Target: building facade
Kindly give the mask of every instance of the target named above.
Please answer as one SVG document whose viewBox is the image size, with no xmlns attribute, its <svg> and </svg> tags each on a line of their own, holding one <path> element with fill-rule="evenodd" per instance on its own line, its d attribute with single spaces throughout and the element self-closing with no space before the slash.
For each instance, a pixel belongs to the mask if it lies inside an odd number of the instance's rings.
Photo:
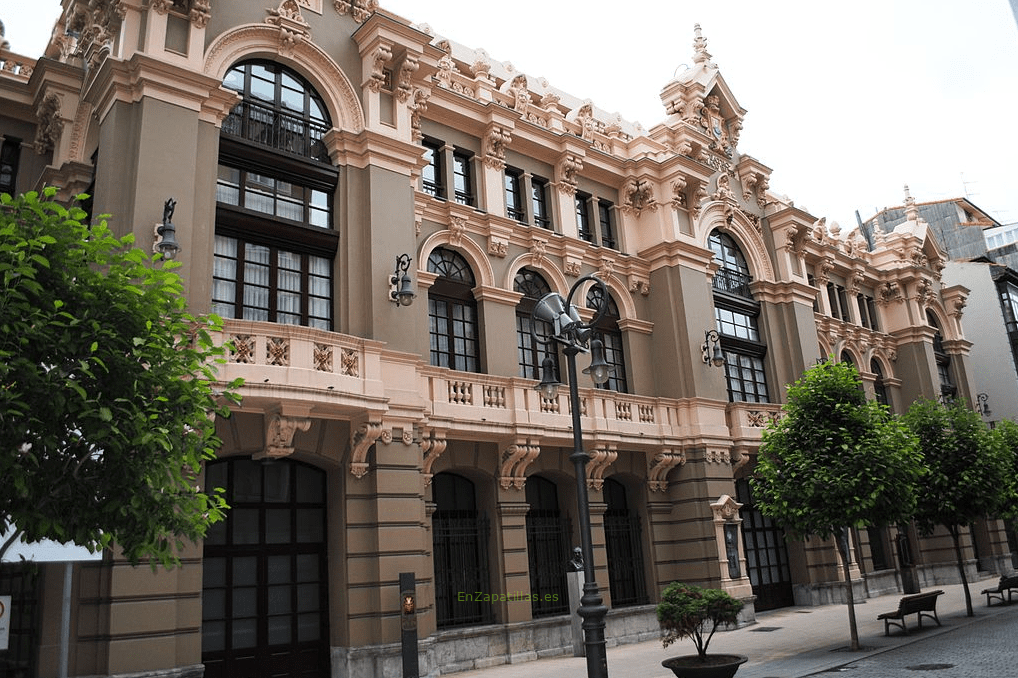
<svg viewBox="0 0 1018 678">
<path fill-rule="evenodd" d="M 664 122 L 647 131 L 386 11 L 372 0 L 287 0 L 270 8 L 237 0 L 67 0 L 46 57 L 35 61 L 0 51 L 2 185 L 17 193 L 55 184 L 63 200 L 87 191 L 92 212 L 153 248 L 165 201 L 174 197 L 178 256 L 192 308 L 224 317 L 223 341 L 232 345 L 222 378 L 245 378 L 242 404 L 216 425 L 224 445 L 204 480 L 227 491 L 230 514 L 170 572 L 131 567 L 115 558 L 74 566 L 68 674 L 399 676 L 400 573 L 413 573 L 417 584 L 421 672 L 430 675 L 572 651 L 564 573 L 578 539 L 569 398 L 543 398 L 535 388 L 542 361 L 563 359 L 530 328 L 534 302 L 595 273 L 606 285 L 581 287 L 574 298 L 585 320 L 604 305 L 596 331 L 616 372 L 603 388 L 580 387 L 597 581 L 606 600 L 610 643 L 657 637 L 653 605 L 666 583 L 683 580 L 726 589 L 754 610 L 842 599 L 834 544 L 791 542 L 755 509 L 747 487 L 763 428 L 778 416 L 786 385 L 828 355 L 857 365 L 868 393 L 901 413 L 916 397 L 936 397 L 948 383 L 961 398 L 974 394 L 967 341 L 959 323 L 969 290 L 941 279 L 946 256 L 918 218 L 869 244 L 769 191 L 771 169 L 738 147 L 745 114 L 695 29 L 692 66 L 663 87 Z M 25 630 L 27 675 L 57 675 L 60 585 L 45 565 L 23 594 L 39 611 Z M 875 528 L 854 534 L 854 574 L 863 593 L 898 589 L 896 530 Z M 955 575 L 949 538 L 905 535 L 926 582 L 950 581 Z M 992 564 L 1009 553 L 1000 524 L 986 520 L 966 540 L 966 558 Z M 402 261 L 416 297 L 408 307 L 393 301 L 402 284 Z"/>
</svg>

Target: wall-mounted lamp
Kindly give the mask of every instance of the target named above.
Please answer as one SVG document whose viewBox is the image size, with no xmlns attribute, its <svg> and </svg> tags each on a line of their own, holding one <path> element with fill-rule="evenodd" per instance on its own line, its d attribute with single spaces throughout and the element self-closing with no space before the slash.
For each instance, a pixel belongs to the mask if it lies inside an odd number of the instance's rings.
<svg viewBox="0 0 1018 678">
<path fill-rule="evenodd" d="M 412 288 L 412 281 L 408 273 L 411 260 L 409 254 L 403 254 L 396 257 L 396 263 L 394 272 L 390 279 L 390 299 L 398 306 L 407 306 L 411 305 L 416 295 Z"/>
<path fill-rule="evenodd" d="M 988 405 L 989 396 L 985 393 L 979 393 L 977 396 L 977 401 L 975 409 L 981 416 L 989 417 L 992 413 Z"/>
<path fill-rule="evenodd" d="M 165 260 L 172 260 L 182 249 L 175 236 L 175 228 L 171 220 L 175 209 L 176 201 L 172 196 L 164 204 L 163 218 L 161 223 L 156 225 L 155 230 L 155 241 L 153 245 L 153 252 L 161 254 Z"/>
<path fill-rule="evenodd" d="M 705 364 L 720 367 L 725 364 L 725 359 L 719 344 L 719 335 L 716 329 L 705 330 L 705 340 L 701 347 L 702 353 L 702 359 Z"/>
</svg>

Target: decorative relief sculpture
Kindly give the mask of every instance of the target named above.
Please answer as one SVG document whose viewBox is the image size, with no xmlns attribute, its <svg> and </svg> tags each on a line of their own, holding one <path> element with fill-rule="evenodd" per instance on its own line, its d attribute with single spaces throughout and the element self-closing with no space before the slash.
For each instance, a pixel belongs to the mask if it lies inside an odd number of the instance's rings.
<svg viewBox="0 0 1018 678">
<path fill-rule="evenodd" d="M 433 477 L 432 469 L 435 462 L 445 450 L 447 446 L 447 442 L 444 433 L 432 431 L 427 437 L 422 437 L 420 445 L 423 455 L 423 465 L 422 470 L 426 487 L 430 485 Z"/>
<path fill-rule="evenodd" d="M 211 0 L 192 0 L 189 15 L 189 19 L 196 28 L 205 29 L 211 17 Z"/>
<path fill-rule="evenodd" d="M 268 337 L 266 341 L 266 364 L 277 366 L 290 366 L 290 352 L 289 354 L 290 344 L 289 339 L 285 338 Z"/>
<path fill-rule="evenodd" d="M 412 132 L 412 137 L 415 142 L 423 139 L 423 134 L 421 128 L 421 114 L 427 110 L 427 103 L 431 93 L 418 88 L 414 88 L 413 94 L 408 104 L 408 108 L 410 112 L 410 117 Z"/>
<path fill-rule="evenodd" d="M 449 228 L 450 232 L 449 242 L 452 246 L 457 247 L 461 246 L 462 240 L 465 236 L 467 228 L 467 221 L 465 218 L 457 216 L 452 216 Z"/>
<path fill-rule="evenodd" d="M 44 97 L 36 112 L 36 116 L 38 120 L 34 145 L 36 153 L 40 155 L 53 151 L 60 140 L 64 123 L 60 116 L 61 98 L 55 93 L 51 92 Z"/>
<path fill-rule="evenodd" d="M 484 162 L 487 167 L 501 172 L 505 166 L 505 153 L 507 145 L 511 142 L 512 137 L 508 130 L 499 126 L 493 126 L 488 131 L 484 139 Z"/>
<path fill-rule="evenodd" d="M 341 369 L 340 373 L 345 376 L 359 377 L 359 356 L 357 350 L 350 348 L 341 348 Z"/>
<path fill-rule="evenodd" d="M 392 45 L 388 44 L 379 44 L 375 48 L 371 56 L 371 72 L 368 80 L 365 84 L 372 92 L 379 92 L 385 87 L 387 78 L 386 71 L 387 64 L 393 59 Z"/>
<path fill-rule="evenodd" d="M 310 40 L 311 35 L 310 26 L 303 18 L 299 4 L 294 0 L 283 0 L 277 9 L 266 9 L 269 15 L 264 22 L 279 27 L 279 35 L 280 53 L 289 55 L 297 44 L 305 40 Z"/>
<path fill-rule="evenodd" d="M 623 185 L 622 191 L 623 199 L 623 209 L 629 211 L 635 211 L 638 216 L 645 208 L 653 211 L 657 209 L 656 201 L 653 194 L 653 188 L 648 180 L 629 177 Z"/>
<path fill-rule="evenodd" d="M 680 176 L 671 183 L 672 193 L 672 206 L 678 209 L 684 209 L 687 204 L 687 198 L 686 194 L 687 186 L 687 182 L 685 178 Z"/>
<path fill-rule="evenodd" d="M 491 61 L 486 51 L 478 48 L 475 52 L 475 60 L 471 67 L 471 72 L 475 79 L 480 80 L 485 80 L 490 79 Z"/>
<path fill-rule="evenodd" d="M 315 371 L 333 372 L 333 346 L 315 342 L 313 349 L 313 363 Z"/>
<path fill-rule="evenodd" d="M 556 167 L 556 173 L 558 188 L 564 194 L 569 195 L 573 195 L 577 189 L 577 173 L 582 170 L 583 164 L 582 159 L 574 155 L 567 154 L 560 159 Z"/>
<path fill-rule="evenodd" d="M 448 41 L 442 41 L 438 46 L 446 52 L 439 60 L 438 67 L 435 78 L 439 85 L 447 89 L 451 89 L 453 75 L 456 71 L 455 63 L 449 52 Z"/>
<path fill-rule="evenodd" d="M 230 355 L 230 361 L 235 363 L 248 364 L 254 364 L 255 341 L 253 336 L 249 335 L 231 335 L 229 342 L 231 346 Z"/>
<path fill-rule="evenodd" d="M 739 518 L 739 514 L 742 504 L 737 502 L 729 495 L 722 495 L 717 501 L 710 504 L 714 517 L 714 522 L 729 522 Z"/>
<path fill-rule="evenodd" d="M 527 76 L 524 74 L 519 74 L 513 78 L 508 87 L 507 92 L 512 97 L 512 108 L 526 117 L 527 110 L 530 104 L 531 99 L 527 83 Z"/>
<path fill-rule="evenodd" d="M 356 22 L 363 23 L 377 8 L 379 3 L 378 0 L 334 0 L 333 4 L 335 9 L 339 14 L 344 15 L 349 12 Z"/>
<path fill-rule="evenodd" d="M 710 463 L 724 464 L 726 465 L 731 464 L 731 457 L 729 449 L 725 448 L 707 448 L 705 451 L 705 462 Z"/>
<path fill-rule="evenodd" d="M 412 81 L 412 77 L 419 67 L 419 60 L 415 57 L 409 54 L 404 57 L 399 69 L 399 74 L 396 92 L 396 98 L 401 103 L 406 103 L 413 91 Z"/>
<path fill-rule="evenodd" d="M 266 448 L 262 453 L 253 455 L 255 459 L 267 458 L 276 459 L 292 455 L 294 451 L 293 439 L 297 431 L 308 431 L 312 423 L 311 419 L 286 416 L 276 413 L 270 417 L 267 423 L 265 438 L 266 442 Z"/>
</svg>

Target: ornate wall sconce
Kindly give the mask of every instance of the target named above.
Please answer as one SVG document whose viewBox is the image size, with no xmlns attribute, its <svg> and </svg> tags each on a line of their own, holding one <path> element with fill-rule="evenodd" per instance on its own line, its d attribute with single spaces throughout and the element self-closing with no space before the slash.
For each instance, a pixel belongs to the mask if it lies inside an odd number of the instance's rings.
<svg viewBox="0 0 1018 678">
<path fill-rule="evenodd" d="M 412 287 L 412 281 L 408 273 L 411 260 L 409 254 L 403 254 L 396 257 L 396 261 L 394 273 L 389 279 L 390 287 L 390 300 L 398 306 L 407 306 L 411 305 L 416 295 Z"/>
<path fill-rule="evenodd" d="M 705 364 L 716 367 L 724 366 L 725 358 L 720 348 L 719 335 L 716 329 L 705 330 L 705 340 L 701 347 L 702 355 L 702 360 Z"/>
<path fill-rule="evenodd" d="M 172 196 L 164 202 L 163 218 L 161 223 L 156 225 L 155 230 L 155 240 L 153 246 L 153 253 L 159 253 L 167 260 L 172 260 L 182 249 L 175 236 L 175 228 L 171 220 L 175 209 L 176 201 Z"/>
<path fill-rule="evenodd" d="M 977 401 L 975 409 L 981 416 L 989 417 L 992 413 L 988 405 L 989 397 L 987 393 L 979 393 L 977 396 Z"/>
</svg>

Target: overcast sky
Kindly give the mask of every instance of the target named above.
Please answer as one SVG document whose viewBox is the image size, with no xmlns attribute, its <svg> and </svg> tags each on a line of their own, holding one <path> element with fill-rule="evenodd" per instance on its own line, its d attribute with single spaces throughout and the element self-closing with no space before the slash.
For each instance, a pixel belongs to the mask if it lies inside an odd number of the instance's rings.
<svg viewBox="0 0 1018 678">
<path fill-rule="evenodd" d="M 881 208 L 902 204 L 905 183 L 919 202 L 966 195 L 1002 223 L 1018 222 L 1018 29 L 1009 0 L 859 0 L 849 4 L 807 0 L 730 0 L 720 3 L 644 0 L 612 1 L 514 0 L 510 3 L 486 3 L 475 0 L 382 0 L 382 7 L 466 46 L 485 49 L 493 60 L 511 62 L 518 71 L 548 79 L 552 86 L 650 128 L 666 117 L 658 93 L 678 69 L 691 62 L 694 23 L 700 23 L 710 53 L 740 105 L 747 111 L 739 149 L 772 168 L 771 189 L 792 199 L 796 205 L 847 228 L 855 225 L 855 210 L 865 219 Z M 40 55 L 59 10 L 59 0 L 0 0 L 0 13 L 12 51 L 30 56 Z"/>
</svg>

